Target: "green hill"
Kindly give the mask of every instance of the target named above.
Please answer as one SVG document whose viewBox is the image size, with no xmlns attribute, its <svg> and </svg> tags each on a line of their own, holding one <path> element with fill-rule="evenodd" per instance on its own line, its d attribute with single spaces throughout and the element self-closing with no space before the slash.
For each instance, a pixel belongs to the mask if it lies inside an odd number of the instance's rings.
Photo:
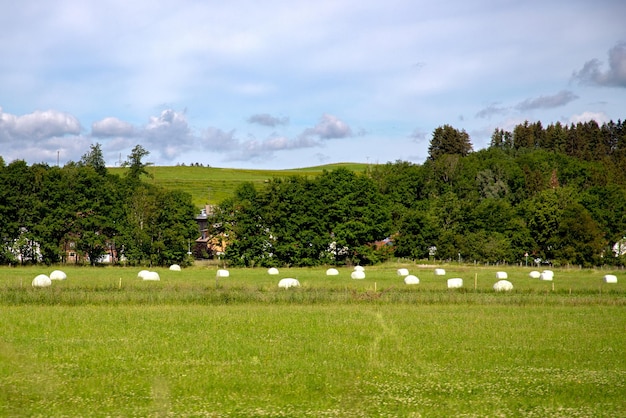
<svg viewBox="0 0 626 418">
<path fill-rule="evenodd" d="M 207 204 L 217 204 L 231 196 L 239 185 L 244 182 L 251 182 L 260 185 L 272 178 L 283 177 L 283 178 L 295 175 L 315 176 L 325 171 L 331 171 L 341 167 L 356 171 L 363 171 L 367 168 L 367 164 L 359 163 L 338 163 L 332 164 L 295 169 L 281 170 L 264 170 L 223 168 L 190 166 L 151 166 L 146 169 L 154 176 L 143 180 L 169 190 L 178 189 L 191 194 L 193 204 L 199 208 Z M 117 167 L 109 167 L 109 172 L 114 174 L 123 175 L 126 169 Z"/>
</svg>

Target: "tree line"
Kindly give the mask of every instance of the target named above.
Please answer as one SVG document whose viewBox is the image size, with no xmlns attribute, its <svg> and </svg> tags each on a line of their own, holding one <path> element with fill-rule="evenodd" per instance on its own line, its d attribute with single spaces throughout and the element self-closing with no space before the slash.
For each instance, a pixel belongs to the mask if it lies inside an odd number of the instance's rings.
<svg viewBox="0 0 626 418">
<path fill-rule="evenodd" d="M 468 133 L 446 124 L 434 130 L 429 146 L 427 160 L 422 164 L 399 161 L 370 166 L 362 173 L 339 168 L 316 176 L 294 176 L 272 179 L 260 186 L 244 182 L 231 197 L 218 204 L 209 226 L 211 235 L 227 243 L 225 257 L 232 266 L 310 266 L 324 264 L 372 264 L 394 257 L 498 263 L 543 262 L 589 266 L 603 264 L 624 265 L 626 246 L 626 131 L 623 121 L 598 124 L 592 121 L 569 126 L 551 125 L 545 128 L 539 122 L 518 124 L 511 132 L 495 129 L 489 147 L 474 152 Z M 108 174 L 98 143 L 77 162 L 71 162 L 60 168 L 37 163 L 31 166 L 20 160 L 6 164 L 0 157 L 0 264 L 69 262 L 69 254 L 80 254 L 82 262 L 97 263 L 107 254 L 117 263 L 164 265 L 187 262 L 191 245 L 198 236 L 195 211 L 188 193 L 164 190 L 145 180 L 148 175 L 144 158 L 150 153 L 138 144 L 127 158 L 125 176 Z"/>
<path fill-rule="evenodd" d="M 257 190 L 251 183 L 242 185 L 233 197 L 222 202 L 216 213 L 213 234 L 229 241 L 225 256 L 232 264 L 254 266 L 376 263 L 394 257 L 485 262 L 573 264 L 587 266 L 606 264 L 622 265 L 625 260 L 620 245 L 626 250 L 626 132 L 623 122 L 600 124 L 590 122 L 567 126 L 551 125 L 544 129 L 540 123 L 518 125 L 512 132 L 495 129 L 489 148 L 474 151 L 468 134 L 447 125 L 435 129 L 429 147 L 429 157 L 422 165 L 399 161 L 369 167 L 363 174 L 340 169 L 312 178 L 297 176 L 272 180 Z"/>
<path fill-rule="evenodd" d="M 99 144 L 94 144 L 79 162 L 71 162 L 62 167 L 36 164 L 29 166 L 21 159 L 7 164 L 0 157 L 0 260 L 2 264 L 48 263 L 68 262 L 72 254 L 76 256 L 74 262 L 96 264 L 106 256 L 116 263 L 163 265 L 186 262 L 189 241 L 197 239 L 197 226 L 194 220 L 195 211 L 189 194 L 179 191 L 167 191 L 142 180 L 148 174 L 143 159 L 150 153 L 138 145 L 132 151 L 125 164 L 128 168 L 125 177 L 108 174 Z"/>
</svg>

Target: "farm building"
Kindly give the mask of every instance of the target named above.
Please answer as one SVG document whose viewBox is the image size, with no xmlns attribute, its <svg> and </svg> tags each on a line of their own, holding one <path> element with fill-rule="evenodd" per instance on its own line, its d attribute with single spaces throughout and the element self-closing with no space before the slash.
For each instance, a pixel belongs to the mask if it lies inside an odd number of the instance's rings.
<svg viewBox="0 0 626 418">
<path fill-rule="evenodd" d="M 195 241 L 193 252 L 193 256 L 196 258 L 206 258 L 218 256 L 224 254 L 226 247 L 226 237 L 222 234 L 213 234 L 212 231 L 215 230 L 215 226 L 210 222 L 214 212 L 214 205 L 206 205 L 195 218 L 199 231 L 199 236 Z"/>
</svg>

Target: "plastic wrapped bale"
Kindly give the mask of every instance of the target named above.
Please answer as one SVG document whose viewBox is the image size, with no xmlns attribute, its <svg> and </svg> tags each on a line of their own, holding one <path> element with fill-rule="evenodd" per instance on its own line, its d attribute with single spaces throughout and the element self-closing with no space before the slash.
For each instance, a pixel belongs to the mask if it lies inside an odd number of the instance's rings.
<svg viewBox="0 0 626 418">
<path fill-rule="evenodd" d="M 229 277 L 229 271 L 224 269 L 219 269 L 218 271 L 217 269 L 216 277 L 220 278 Z"/>
<path fill-rule="evenodd" d="M 445 276 L 446 272 L 445 273 L 445 269 L 441 268 L 437 268 L 434 270 L 434 274 L 437 276 Z"/>
<path fill-rule="evenodd" d="M 153 271 L 148 271 L 145 273 L 144 274 L 142 279 L 145 281 L 160 281 L 160 277 L 158 273 Z"/>
<path fill-rule="evenodd" d="M 60 270 L 55 270 L 51 272 L 49 277 L 50 277 L 51 280 L 65 280 L 68 278 L 67 277 L 66 273 Z"/>
<path fill-rule="evenodd" d="M 364 267 L 363 267 L 359 265 L 358 265 L 354 267 L 354 271 L 358 271 L 363 272 L 365 271 Z"/>
<path fill-rule="evenodd" d="M 363 271 L 356 270 L 351 273 L 351 278 L 354 279 L 365 279 L 365 272 Z"/>
<path fill-rule="evenodd" d="M 494 284 L 493 289 L 498 292 L 505 291 L 509 291 L 513 290 L 513 285 L 510 281 L 506 280 L 499 280 Z"/>
<path fill-rule="evenodd" d="M 300 284 L 298 280 L 294 278 L 284 278 L 279 281 L 278 286 L 278 287 L 287 289 L 293 287 L 300 287 Z"/>
<path fill-rule="evenodd" d="M 420 283 L 420 280 L 414 275 L 406 275 L 404 278 L 404 283 L 408 285 L 415 285 Z"/>
<path fill-rule="evenodd" d="M 145 275 L 149 273 L 149 271 L 147 270 L 143 270 L 139 271 L 139 272 L 137 276 L 138 278 L 143 279 Z"/>
<path fill-rule="evenodd" d="M 337 269 L 333 268 L 330 268 L 326 270 L 326 275 L 329 276 L 335 276 L 339 275 L 339 273 Z"/>
<path fill-rule="evenodd" d="M 409 273 L 408 269 L 404 268 L 401 268 L 397 270 L 397 275 L 400 276 L 404 277 L 409 275 Z"/>
<path fill-rule="evenodd" d="M 538 279 L 541 278 L 541 273 L 538 271 L 532 271 L 529 273 L 529 277 L 534 279 Z"/>
<path fill-rule="evenodd" d="M 499 271 L 497 272 L 496 273 L 496 279 L 507 279 L 508 277 L 507 273 L 503 271 Z"/>
<path fill-rule="evenodd" d="M 181 271 L 181 269 L 180 265 L 176 264 L 174 264 L 169 267 L 169 270 L 174 271 Z"/>
<path fill-rule="evenodd" d="M 279 270 L 277 268 L 273 267 L 268 269 L 268 274 L 271 275 L 277 275 L 279 274 Z"/>
<path fill-rule="evenodd" d="M 552 281 L 554 276 L 554 273 L 550 270 L 545 270 L 541 272 L 540 279 L 544 281 Z"/>
<path fill-rule="evenodd" d="M 463 286 L 463 279 L 461 278 L 452 278 L 447 280 L 447 285 L 449 289 L 458 288 L 464 287 Z"/>
<path fill-rule="evenodd" d="M 40 274 L 35 277 L 32 282 L 32 286 L 36 288 L 42 288 L 51 286 L 52 282 L 49 276 L 48 276 L 44 274 Z"/>
<path fill-rule="evenodd" d="M 617 283 L 618 281 L 616 276 L 614 275 L 608 274 L 604 276 L 604 282 L 607 283 Z"/>
</svg>

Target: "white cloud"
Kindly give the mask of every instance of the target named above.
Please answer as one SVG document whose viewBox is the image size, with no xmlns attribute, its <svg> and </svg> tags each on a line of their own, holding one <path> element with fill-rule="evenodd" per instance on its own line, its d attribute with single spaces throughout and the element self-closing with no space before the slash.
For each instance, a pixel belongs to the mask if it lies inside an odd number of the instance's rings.
<svg viewBox="0 0 626 418">
<path fill-rule="evenodd" d="M 335 116 L 327 114 L 324 114 L 316 126 L 308 129 L 302 135 L 315 135 L 322 139 L 333 139 L 344 138 L 352 136 L 352 131 L 349 125 L 344 122 Z"/>
<path fill-rule="evenodd" d="M 592 121 L 592 120 L 596 122 L 601 125 L 610 121 L 610 119 L 607 115 L 602 112 L 596 112 L 586 111 L 580 114 L 571 116 L 568 123 L 573 123 L 575 124 L 580 122 L 581 123 Z"/>
<path fill-rule="evenodd" d="M 109 137 L 131 137 L 135 135 L 135 130 L 132 124 L 120 120 L 114 117 L 108 117 L 104 119 L 93 123 L 92 126 L 92 136 L 104 138 Z"/>
<path fill-rule="evenodd" d="M 41 111 L 36 111 L 32 113 L 21 116 L 17 116 L 3 112 L 0 107 L 0 142 L 8 142 L 14 140 L 37 141 L 43 139 L 68 135 L 78 135 L 81 130 L 80 124 L 75 117 L 67 113 L 53 110 Z"/>
<path fill-rule="evenodd" d="M 146 143 L 147 150 L 154 149 L 164 157 L 169 160 L 193 147 L 196 139 L 192 133 L 184 113 L 175 111 L 171 109 L 167 109 L 162 111 L 160 115 L 155 117 L 150 117 L 149 122 L 139 133 Z"/>
</svg>

